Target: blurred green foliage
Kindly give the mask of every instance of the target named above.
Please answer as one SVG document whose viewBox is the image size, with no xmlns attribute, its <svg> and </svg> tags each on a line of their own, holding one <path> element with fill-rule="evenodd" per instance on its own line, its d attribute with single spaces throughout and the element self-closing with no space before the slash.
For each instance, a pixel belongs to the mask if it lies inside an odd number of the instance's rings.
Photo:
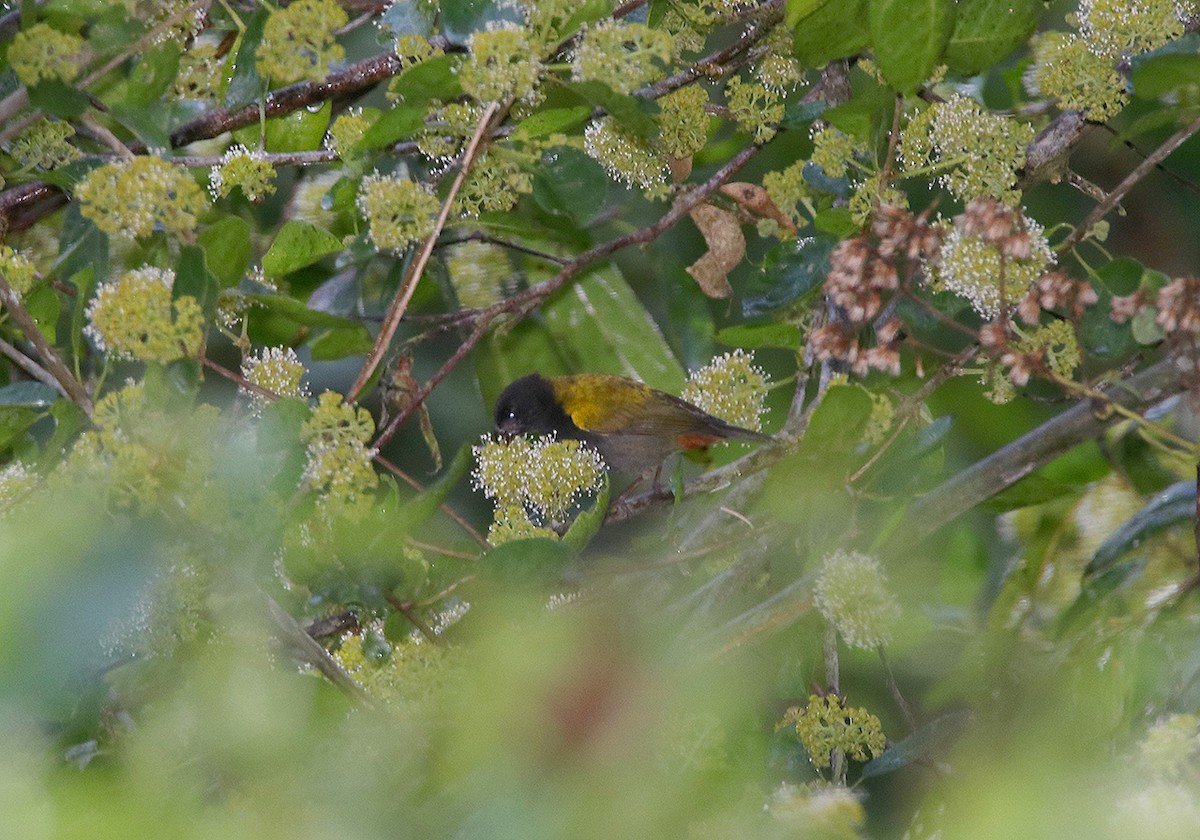
<svg viewBox="0 0 1200 840">
<path fill-rule="evenodd" d="M 1200 641 L 1195 530 L 1200 230 L 1196 6 L 1171 0 L 900 0 L 404 1 L 388 4 L 47 0 L 0 16 L 0 462 L 0 836 L 19 838 L 514 838 L 1200 837 Z M 716 447 L 706 458 L 670 460 L 654 484 L 611 473 L 568 511 L 527 522 L 526 491 L 492 525 L 473 458 L 500 390 L 523 373 L 612 372 L 678 395 L 693 372 L 730 348 L 752 351 L 773 380 L 764 425 L 778 445 Z M 203 190 L 235 139 L 274 167 L 273 191 Z M 147 267 L 155 295 L 134 290 L 115 317 L 95 319 L 97 292 Z M 1085 228 L 1087 213 L 1158 148 L 1167 154 Z M 204 321 L 200 346 L 174 346 L 182 311 Z M 953 232 L 967 245 L 958 275 L 938 251 Z M 366 185 L 387 183 L 389 200 L 366 200 Z M 1012 289 L 1017 266 L 1036 280 Z"/>
</svg>

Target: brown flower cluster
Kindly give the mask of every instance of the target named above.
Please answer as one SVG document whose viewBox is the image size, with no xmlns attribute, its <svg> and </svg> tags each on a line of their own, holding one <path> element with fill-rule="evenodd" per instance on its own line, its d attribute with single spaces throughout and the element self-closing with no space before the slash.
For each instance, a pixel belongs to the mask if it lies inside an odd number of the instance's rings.
<svg viewBox="0 0 1200 840">
<path fill-rule="evenodd" d="M 1168 338 L 1182 338 L 1193 339 L 1200 334 L 1200 279 L 1193 277 L 1182 277 L 1173 280 L 1154 295 L 1147 291 L 1139 290 L 1130 296 L 1114 298 L 1112 304 L 1112 320 L 1117 323 L 1123 323 L 1134 316 L 1143 306 L 1153 305 L 1157 311 L 1155 320 Z"/>
<path fill-rule="evenodd" d="M 956 223 L 960 225 L 965 236 L 996 246 L 1006 258 L 1023 261 L 1030 259 L 1034 253 L 1027 220 L 1021 212 L 995 199 L 986 198 L 971 201 L 961 216 L 956 218 Z"/>
<path fill-rule="evenodd" d="M 818 359 L 844 362 L 860 377 L 873 368 L 898 376 L 900 369 L 899 342 L 902 324 L 895 316 L 876 323 L 884 309 L 885 300 L 901 286 L 898 265 L 902 263 L 908 280 L 919 269 L 921 262 L 935 256 L 941 244 L 941 234 L 928 220 L 928 212 L 915 216 L 902 208 L 880 205 L 872 218 L 870 234 L 844 240 L 832 251 L 830 271 L 824 285 L 828 297 L 841 311 L 842 317 L 817 329 L 812 336 L 812 344 Z M 863 345 L 859 334 L 870 326 L 874 327 L 875 343 L 870 348 Z"/>
<path fill-rule="evenodd" d="M 1018 315 L 1026 324 L 1035 325 L 1039 323 L 1042 311 L 1046 310 L 1055 312 L 1072 319 L 1081 318 L 1086 307 L 1095 304 L 1098 300 L 1098 296 L 1094 288 L 1086 281 L 1076 279 L 1061 271 L 1051 271 L 1040 276 L 1018 306 Z"/>
</svg>

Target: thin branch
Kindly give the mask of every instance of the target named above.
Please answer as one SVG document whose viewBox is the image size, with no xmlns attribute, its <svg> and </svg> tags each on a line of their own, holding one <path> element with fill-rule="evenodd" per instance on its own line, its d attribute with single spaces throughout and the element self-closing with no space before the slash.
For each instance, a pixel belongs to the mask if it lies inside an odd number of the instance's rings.
<svg viewBox="0 0 1200 840">
<path fill-rule="evenodd" d="M 383 448 L 406 419 L 420 406 L 433 390 L 480 342 L 494 321 L 503 315 L 513 313 L 523 315 L 563 286 L 573 277 L 591 264 L 631 245 L 647 243 L 654 240 L 706 199 L 744 165 L 760 148 L 756 143 L 741 150 L 704 183 L 679 197 L 669 211 L 655 224 L 615 238 L 592 248 L 565 264 L 555 276 L 492 306 L 478 311 L 474 328 L 471 333 L 423 387 L 414 393 L 408 404 L 393 417 L 379 435 L 374 445 L 377 450 Z"/>
<path fill-rule="evenodd" d="M 13 345 L 0 338 L 0 353 L 7 357 L 36 380 L 53 388 L 58 391 L 64 396 L 70 398 L 62 384 L 47 371 Z"/>
<path fill-rule="evenodd" d="M 83 386 L 74 376 L 45 337 L 15 291 L 0 272 L 0 301 L 9 312 L 13 319 L 37 352 L 41 363 L 58 383 L 62 391 L 91 417 L 93 410 L 92 400 Z"/>
<path fill-rule="evenodd" d="M 1200 130 L 1200 116 L 1176 132 L 1135 167 L 1084 219 L 1063 242 L 1062 248 L 1066 250 L 1081 242 L 1091 231 L 1094 226 L 1118 205 L 1128 192 L 1141 180 L 1153 171 L 1165 159 Z"/>
<path fill-rule="evenodd" d="M 433 251 L 437 240 L 447 220 L 457 194 L 482 146 L 482 142 L 496 114 L 501 110 L 498 103 L 493 102 L 487 106 L 463 155 L 458 172 L 444 200 L 432 230 L 426 238 L 419 252 L 410 264 L 384 319 L 381 328 L 358 376 L 346 395 L 346 402 L 354 402 L 365 388 L 386 353 Z"/>
</svg>

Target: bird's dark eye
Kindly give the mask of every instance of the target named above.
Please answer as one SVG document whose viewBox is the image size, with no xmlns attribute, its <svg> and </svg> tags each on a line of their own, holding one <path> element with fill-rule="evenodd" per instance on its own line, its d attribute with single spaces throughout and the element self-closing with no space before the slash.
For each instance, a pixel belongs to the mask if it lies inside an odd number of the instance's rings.
<svg viewBox="0 0 1200 840">
<path fill-rule="evenodd" d="M 506 420 L 513 420 L 517 419 L 516 412 L 509 410 L 506 415 Z"/>
</svg>

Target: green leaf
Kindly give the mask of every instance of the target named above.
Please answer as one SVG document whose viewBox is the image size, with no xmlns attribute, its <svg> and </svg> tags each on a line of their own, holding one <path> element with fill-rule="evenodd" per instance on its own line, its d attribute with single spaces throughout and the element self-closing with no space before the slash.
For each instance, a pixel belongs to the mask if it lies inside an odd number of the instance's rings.
<svg viewBox="0 0 1200 840">
<path fill-rule="evenodd" d="M 233 215 L 224 217 L 201 232 L 198 238 L 199 244 L 204 251 L 207 266 L 217 278 L 222 288 L 230 288 L 238 285 L 245 275 L 252 255 L 252 248 L 250 226 L 246 220 Z"/>
<path fill-rule="evenodd" d="M 873 51 L 881 72 L 890 85 L 904 93 L 912 93 L 927 79 L 939 62 L 955 26 L 955 0 L 870 0 L 868 17 Z"/>
<path fill-rule="evenodd" d="M 1106 291 L 1101 290 L 1098 303 L 1086 309 L 1080 322 L 1079 333 L 1083 348 L 1088 355 L 1107 360 L 1122 358 L 1127 356 L 1136 350 L 1137 346 L 1132 334 L 1132 329 L 1130 323 L 1118 324 L 1111 320 L 1111 295 Z"/>
<path fill-rule="evenodd" d="M 423 104 L 398 106 L 382 114 L 370 127 L 353 148 L 356 153 L 385 147 L 403 138 L 411 136 L 424 128 L 424 118 L 428 108 Z"/>
<path fill-rule="evenodd" d="M 360 326 L 356 321 L 322 311 L 310 309 L 302 302 L 286 295 L 250 294 L 246 298 L 261 304 L 268 309 L 301 325 L 327 327 L 339 329 L 352 329 Z"/>
<path fill-rule="evenodd" d="M 463 43 L 475 32 L 486 28 L 489 23 L 503 19 L 511 19 L 511 16 L 503 14 L 495 0 L 443 0 L 438 5 L 443 32 L 451 41 Z"/>
<path fill-rule="evenodd" d="M 941 59 L 952 72 L 964 75 L 975 75 L 996 64 L 1028 41 L 1035 30 L 1043 7 L 1039 0 L 958 0 L 955 27 Z"/>
<path fill-rule="evenodd" d="M 75 359 L 81 359 L 84 353 L 84 343 L 82 333 L 85 323 L 86 306 L 90 299 L 95 286 L 95 270 L 89 266 L 82 269 L 70 277 L 70 282 L 77 290 L 72 314 L 71 331 L 71 342 L 72 352 Z"/>
<path fill-rule="evenodd" d="M 918 761 L 944 756 L 954 741 L 969 728 L 974 719 L 974 712 L 961 710 L 948 713 L 929 722 L 901 741 L 890 744 L 883 754 L 865 764 L 862 770 L 862 778 L 866 779 L 894 772 Z"/>
<path fill-rule="evenodd" d="M 402 506 L 397 516 L 402 525 L 402 530 L 407 531 L 423 523 L 435 514 L 454 488 L 467 473 L 471 466 L 473 459 L 472 446 L 463 444 L 437 480 Z"/>
<path fill-rule="evenodd" d="M 434 99 L 444 101 L 454 99 L 462 94 L 462 89 L 458 79 L 457 70 L 463 60 L 461 56 L 449 54 L 430 58 L 408 68 L 398 77 L 389 91 L 399 102 L 424 108 Z"/>
<path fill-rule="evenodd" d="M 61 398 L 60 391 L 42 382 L 30 381 L 24 381 L 0 387 L 0 406 L 22 406 L 38 409 L 44 409 Z"/>
<path fill-rule="evenodd" d="M 1139 287 L 1145 268 L 1138 260 L 1130 257 L 1118 257 L 1101 267 L 1096 273 L 1107 290 L 1114 296 L 1126 296 L 1132 294 Z"/>
<path fill-rule="evenodd" d="M 835 385 L 828 389 L 821 402 L 813 413 L 799 449 L 803 456 L 820 458 L 833 453 L 842 454 L 850 452 L 862 441 L 862 436 L 874 408 L 874 401 L 865 389 L 856 385 Z"/>
<path fill-rule="evenodd" d="M 356 327 L 332 329 L 315 338 L 309 345 L 313 360 L 321 361 L 331 361 L 341 359 L 348 356 L 368 353 L 373 345 L 372 336 L 365 326 L 357 325 Z"/>
<path fill-rule="evenodd" d="M 559 29 L 557 33 L 559 38 L 565 38 L 571 36 L 583 25 L 599 20 L 610 15 L 612 11 L 612 3 L 608 0 L 584 0 Z"/>
<path fill-rule="evenodd" d="M 1196 516 L 1197 485 L 1195 481 L 1187 480 L 1176 483 L 1155 497 L 1141 510 L 1125 522 L 1102 543 L 1085 569 L 1084 576 L 1091 576 L 1103 571 L 1127 553 L 1137 548 L 1150 536 L 1177 525 L 1192 525 Z"/>
<path fill-rule="evenodd" d="M 591 81 L 560 83 L 563 87 L 583 100 L 603 110 L 610 115 L 623 127 L 646 141 L 654 141 L 659 133 L 659 127 L 653 115 L 659 110 L 655 103 L 642 98 L 616 92 L 612 88 L 600 81 Z"/>
<path fill-rule="evenodd" d="M 179 110 L 174 105 L 156 104 L 149 106 L 136 105 L 122 102 L 109 105 L 109 114 L 150 148 L 171 148 L 170 133 L 173 126 L 173 115 Z"/>
<path fill-rule="evenodd" d="M 831 253 L 839 240 L 822 235 L 803 238 L 783 243 L 769 252 L 763 262 L 760 272 L 743 298 L 742 308 L 744 317 L 755 317 L 802 299 L 820 287 L 829 271 Z"/>
<path fill-rule="evenodd" d="M 591 271 L 553 296 L 542 307 L 545 324 L 563 353 L 570 360 L 570 370 L 611 373 L 637 378 L 653 387 L 672 393 L 679 393 L 685 381 L 684 373 L 657 325 L 615 267 L 605 266 Z"/>
<path fill-rule="evenodd" d="M 264 273 L 269 277 L 280 277 L 316 262 L 343 249 L 342 241 L 327 230 L 309 222 L 298 220 L 291 220 L 286 223 L 276 236 L 262 261 Z"/>
<path fill-rule="evenodd" d="M 894 93 L 884 86 L 873 85 L 857 92 L 851 100 L 828 110 L 823 113 L 823 118 L 836 128 L 868 144 L 872 143 L 876 135 L 890 127 L 894 106 Z M 826 187 L 822 188 L 831 191 Z"/>
<path fill-rule="evenodd" d="M 1142 99 L 1157 100 L 1173 95 L 1185 102 L 1195 102 L 1194 92 L 1200 89 L 1200 36 L 1193 34 L 1184 37 L 1148 54 L 1137 56 L 1132 61 L 1131 80 L 1134 94 Z M 1180 95 L 1186 92 L 1194 95 Z"/>
<path fill-rule="evenodd" d="M 597 534 L 607 515 L 610 492 L 609 473 L 604 473 L 602 486 L 597 493 L 591 509 L 581 512 L 571 524 L 567 531 L 563 536 L 562 541 L 581 553 Z"/>
<path fill-rule="evenodd" d="M 481 557 L 476 567 L 482 580 L 508 588 L 518 589 L 540 589 L 558 582 L 567 568 L 573 563 L 577 555 L 572 547 L 560 541 L 548 538 L 532 538 L 507 542 L 489 550 Z"/>
<path fill-rule="evenodd" d="M 806 127 L 823 114 L 828 105 L 822 98 L 808 102 L 801 102 L 789 104 L 785 107 L 784 116 L 780 123 L 780 128 L 793 129 Z"/>
<path fill-rule="evenodd" d="M 794 54 L 806 66 L 820 67 L 836 59 L 854 55 L 863 50 L 870 42 L 870 33 L 867 22 L 867 10 L 868 0 L 838 0 L 824 3 L 794 24 Z"/>
<path fill-rule="evenodd" d="M 155 104 L 175 79 L 178 69 L 180 54 L 179 46 L 173 41 L 166 41 L 143 54 L 140 62 L 130 75 L 127 88 L 126 101 L 129 105 L 145 107 Z"/>
<path fill-rule="evenodd" d="M 262 40 L 265 23 L 269 13 L 268 8 L 259 8 L 255 13 L 244 19 L 246 27 L 241 36 L 239 46 L 233 58 L 233 70 L 225 92 L 224 105 L 227 110 L 235 110 L 259 99 L 265 92 L 266 82 L 259 74 L 256 66 L 255 53 Z"/>
<path fill-rule="evenodd" d="M 715 340 L 724 345 L 749 349 L 768 347 L 775 347 L 795 350 L 800 347 L 802 336 L 798 325 L 787 323 L 769 323 L 753 325 L 740 325 L 724 328 L 716 333 Z"/>
<path fill-rule="evenodd" d="M 7 449 L 33 425 L 42 415 L 41 410 L 22 405 L 11 405 L 7 406 L 0 406 L 0 451 Z"/>
<path fill-rule="evenodd" d="M 258 148 L 261 137 L 267 152 L 280 153 L 312 151 L 320 148 L 331 118 L 332 102 L 328 100 L 315 109 L 311 106 L 303 107 L 284 115 L 267 119 L 262 127 L 257 123 L 235 130 L 234 137 L 248 148 Z"/>
<path fill-rule="evenodd" d="M 565 131 L 587 120 L 594 109 L 585 105 L 570 107 L 552 108 L 537 112 L 518 123 L 510 138 L 517 140 L 530 140 Z"/>
<path fill-rule="evenodd" d="M 849 208 L 843 207 L 829 207 L 818 212 L 814 218 L 813 223 L 815 229 L 823 233 L 842 239 L 853 235 L 861 229 L 862 225 L 854 219 L 853 215 Z"/>
<path fill-rule="evenodd" d="M 86 93 L 66 83 L 56 79 L 47 79 L 27 88 L 29 96 L 29 101 L 32 106 L 48 114 L 70 120 L 78 117 L 90 106 L 90 100 Z"/>
<path fill-rule="evenodd" d="M 1005 512 L 1042 504 L 1065 496 L 1079 494 L 1079 487 L 1046 477 L 1037 472 L 1026 477 L 1015 484 L 995 494 L 984 503 L 984 507 L 995 512 Z"/>
<path fill-rule="evenodd" d="M 216 277 L 208 270 L 205 260 L 204 250 L 198 246 L 187 246 L 182 249 L 176 269 L 176 275 L 172 295 L 176 300 L 184 296 L 190 296 L 196 299 L 200 305 L 206 321 L 210 323 L 215 313 L 219 288 Z"/>
<path fill-rule="evenodd" d="M 48 468 L 63 459 L 78 435 L 90 422 L 84 411 L 73 400 L 61 399 L 49 405 L 49 412 L 55 423 L 54 431 L 45 443 L 38 461 L 40 468 Z"/>
<path fill-rule="evenodd" d="M 541 164 L 535 171 L 533 181 L 533 197 L 540 207 L 553 215 L 568 217 L 577 227 L 584 227 L 603 206 L 606 198 L 609 180 L 602 166 L 584 152 L 565 146 L 557 146 L 545 151 L 541 158 Z"/>
<path fill-rule="evenodd" d="M 39 329 L 51 344 L 56 343 L 57 324 L 61 308 L 61 301 L 57 293 L 50 285 L 40 285 L 25 296 L 24 301 L 26 308 L 37 324 Z"/>
<path fill-rule="evenodd" d="M 1157 311 L 1151 307 L 1143 307 L 1138 310 L 1130 321 L 1130 329 L 1132 337 L 1137 344 L 1144 346 L 1153 346 L 1165 339 L 1165 333 L 1162 328 L 1157 322 Z"/>
<path fill-rule="evenodd" d="M 785 16 L 785 22 L 788 27 L 794 27 L 804 18 L 812 14 L 821 7 L 827 4 L 830 0 L 787 0 Z"/>
</svg>

